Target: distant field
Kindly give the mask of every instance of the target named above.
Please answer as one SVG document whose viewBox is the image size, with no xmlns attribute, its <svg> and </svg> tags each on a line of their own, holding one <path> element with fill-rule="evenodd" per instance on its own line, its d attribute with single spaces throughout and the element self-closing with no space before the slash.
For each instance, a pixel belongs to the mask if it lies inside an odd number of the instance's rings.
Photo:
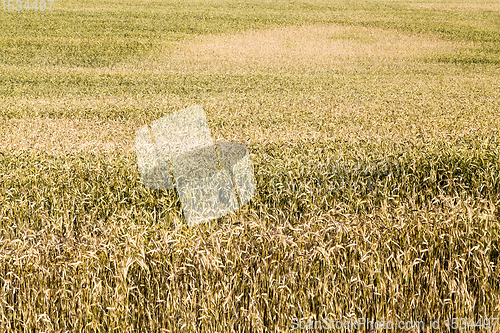
<svg viewBox="0 0 500 333">
<path fill-rule="evenodd" d="M 299 320 L 364 318 L 375 320 L 442 322 L 456 318 L 480 319 L 500 317 L 500 2 L 496 1 L 242 1 L 55 1 L 52 11 L 0 11 L 0 328 L 4 331 L 47 332 L 79 331 L 100 332 L 289 332 Z M 233 214 L 194 228 L 186 227 L 175 191 L 148 190 L 141 185 L 134 148 L 135 130 L 159 117 L 196 104 L 204 106 L 215 139 L 242 142 L 251 150 L 258 192 L 249 205 Z"/>
</svg>

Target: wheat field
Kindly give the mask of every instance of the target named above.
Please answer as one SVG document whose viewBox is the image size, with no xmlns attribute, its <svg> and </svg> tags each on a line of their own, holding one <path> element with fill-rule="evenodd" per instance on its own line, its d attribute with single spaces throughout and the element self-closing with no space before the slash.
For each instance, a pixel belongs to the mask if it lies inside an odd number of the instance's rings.
<svg viewBox="0 0 500 333">
<path fill-rule="evenodd" d="M 460 317 L 476 323 L 500 317 L 500 1 L 349 0 L 238 0 L 178 1 L 56 0 L 51 11 L 0 11 L 0 328 L 6 332 L 294 332 L 307 330 L 303 323 L 352 320 L 423 321 L 425 331 L 500 331 L 497 327 L 446 327 L 444 323 Z M 135 131 L 159 117 L 196 104 L 203 105 L 215 140 L 243 142 L 250 150 L 257 185 L 256 194 L 247 206 L 227 216 L 188 229 L 175 190 L 151 190 L 142 186 L 135 154 Z M 356 332 L 420 331 L 361 327 Z M 440 319 L 441 328 L 432 330 L 428 323 Z"/>
</svg>

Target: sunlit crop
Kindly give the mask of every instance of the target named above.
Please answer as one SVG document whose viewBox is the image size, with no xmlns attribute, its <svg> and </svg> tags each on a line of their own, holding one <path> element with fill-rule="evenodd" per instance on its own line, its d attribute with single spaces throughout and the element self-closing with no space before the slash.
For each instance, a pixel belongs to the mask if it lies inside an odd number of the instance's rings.
<svg viewBox="0 0 500 333">
<path fill-rule="evenodd" d="M 344 1 L 309 0 L 301 1 L 68 1 L 55 1 L 51 11 L 0 12 L 0 326 L 4 331 L 49 332 L 83 331 L 94 332 L 288 332 L 294 320 L 305 318 L 416 320 L 500 317 L 500 65 L 500 13 L 496 2 Z M 134 147 L 135 131 L 163 115 L 198 104 L 204 107 L 214 140 L 242 142 L 250 151 L 256 182 L 256 193 L 248 205 L 224 217 L 188 229 L 176 190 L 152 190 L 142 186 Z"/>
</svg>

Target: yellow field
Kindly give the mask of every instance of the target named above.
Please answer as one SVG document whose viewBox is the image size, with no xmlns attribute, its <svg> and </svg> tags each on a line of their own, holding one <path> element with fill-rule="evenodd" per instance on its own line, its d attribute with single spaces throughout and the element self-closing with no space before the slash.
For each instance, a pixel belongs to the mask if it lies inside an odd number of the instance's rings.
<svg viewBox="0 0 500 333">
<path fill-rule="evenodd" d="M 499 259 L 500 235 L 500 3 L 496 1 L 300 1 L 136 1 L 125 3 L 114 1 L 55 1 L 53 11 L 0 11 L 0 327 L 5 331 L 56 332 L 76 331 L 103 332 L 289 332 L 313 322 L 356 320 L 422 321 L 427 331 L 431 322 L 440 319 L 440 331 L 447 331 L 454 318 L 469 318 L 467 329 L 497 331 L 493 318 L 500 318 Z M 215 139 L 242 142 L 250 149 L 258 190 L 250 204 L 231 215 L 188 229 L 176 191 L 149 190 L 140 183 L 134 144 L 136 129 L 164 115 L 197 104 L 203 105 Z M 365 324 L 359 331 L 371 331 Z"/>
</svg>

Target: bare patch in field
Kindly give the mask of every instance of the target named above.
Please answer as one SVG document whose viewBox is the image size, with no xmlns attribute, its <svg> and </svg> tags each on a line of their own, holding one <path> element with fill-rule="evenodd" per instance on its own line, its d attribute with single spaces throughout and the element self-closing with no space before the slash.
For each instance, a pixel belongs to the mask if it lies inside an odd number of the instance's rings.
<svg viewBox="0 0 500 333">
<path fill-rule="evenodd" d="M 77 151 L 93 151 L 97 152 L 119 150 L 117 149 L 130 150 L 133 146 L 133 131 L 127 124 L 116 121 L 77 120 L 65 119 L 47 119 L 36 118 L 32 119 L 10 119 L 3 121 L 0 127 L 0 150 L 37 150 L 45 151 L 51 154 L 64 154 Z"/>
<path fill-rule="evenodd" d="M 231 35 L 204 36 L 193 40 L 178 43 L 176 47 L 169 49 L 156 65 L 158 70 L 191 71 L 236 71 L 240 70 L 251 71 L 262 69 L 317 69 L 337 67 L 350 63 L 365 61 L 372 63 L 388 63 L 404 60 L 412 60 L 448 51 L 457 46 L 456 42 L 445 41 L 433 36 L 409 34 L 385 29 L 331 25 L 311 26 L 290 27 L 261 31 L 254 31 Z"/>
<path fill-rule="evenodd" d="M 426 9 L 445 10 L 461 10 L 465 11 L 474 10 L 489 10 L 496 11 L 500 10 L 500 3 L 413 3 L 412 6 L 418 8 Z"/>
</svg>

